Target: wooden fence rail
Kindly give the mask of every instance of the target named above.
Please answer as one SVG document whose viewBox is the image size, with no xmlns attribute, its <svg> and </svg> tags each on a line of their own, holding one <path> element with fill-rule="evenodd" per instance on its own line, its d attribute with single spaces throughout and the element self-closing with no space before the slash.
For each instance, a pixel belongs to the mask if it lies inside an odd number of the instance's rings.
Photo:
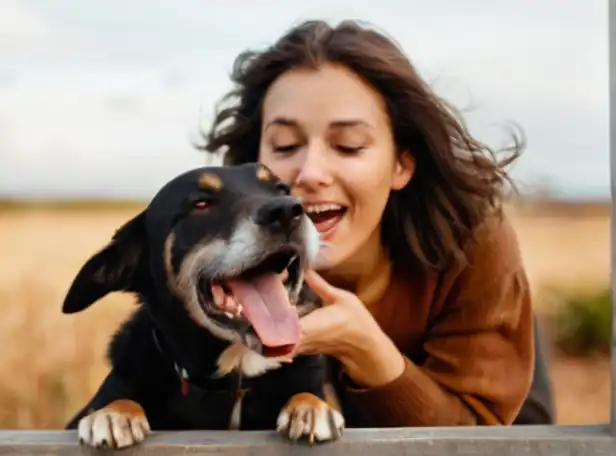
<svg viewBox="0 0 616 456">
<path fill-rule="evenodd" d="M 342 441 L 310 447 L 306 444 L 291 444 L 273 433 L 255 432 L 235 432 L 191 431 L 154 433 L 141 445 L 119 451 L 118 455 L 174 456 L 178 455 L 257 456 L 349 455 L 356 456 L 382 456 L 405 455 L 446 456 L 454 455 L 465 456 L 492 455 L 503 456 L 600 456 L 613 456 L 616 452 L 616 443 L 612 435 L 610 425 L 600 426 L 561 427 L 557 426 L 520 426 L 508 427 L 392 429 L 347 430 Z M 61 456 L 95 454 L 110 454 L 77 445 L 75 431 L 0 431 L 0 455 L 38 455 Z"/>
</svg>

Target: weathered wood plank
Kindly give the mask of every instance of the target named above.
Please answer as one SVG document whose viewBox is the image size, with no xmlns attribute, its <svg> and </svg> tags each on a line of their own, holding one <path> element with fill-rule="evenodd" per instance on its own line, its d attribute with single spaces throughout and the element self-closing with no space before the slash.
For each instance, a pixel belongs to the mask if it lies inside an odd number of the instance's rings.
<svg viewBox="0 0 616 456">
<path fill-rule="evenodd" d="M 311 447 L 303 443 L 294 445 L 285 441 L 274 433 L 262 432 L 231 432 L 191 431 L 154 433 L 141 445 L 121 451 L 120 455 L 188 455 L 263 456 L 287 455 L 291 456 L 314 455 L 388 456 L 393 455 L 416 455 L 439 456 L 459 455 L 538 456 L 544 455 L 591 456 L 611 456 L 616 454 L 616 439 L 610 435 L 610 425 L 584 427 L 534 426 L 462 428 L 386 429 L 347 430 L 343 439 L 339 442 Z M 95 454 L 100 452 L 78 445 L 75 431 L 0 431 L 0 455 L 40 455 L 61 456 Z"/>
</svg>

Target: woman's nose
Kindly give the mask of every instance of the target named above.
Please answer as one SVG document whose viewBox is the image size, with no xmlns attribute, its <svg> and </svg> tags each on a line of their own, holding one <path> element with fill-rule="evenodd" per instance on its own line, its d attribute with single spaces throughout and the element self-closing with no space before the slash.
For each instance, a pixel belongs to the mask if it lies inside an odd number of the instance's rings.
<svg viewBox="0 0 616 456">
<path fill-rule="evenodd" d="M 331 171 L 331 162 L 328 163 L 326 146 L 320 143 L 315 142 L 307 147 L 303 155 L 299 164 L 298 174 L 295 180 L 295 185 L 313 188 L 326 186 L 331 184 L 333 180 Z"/>
</svg>

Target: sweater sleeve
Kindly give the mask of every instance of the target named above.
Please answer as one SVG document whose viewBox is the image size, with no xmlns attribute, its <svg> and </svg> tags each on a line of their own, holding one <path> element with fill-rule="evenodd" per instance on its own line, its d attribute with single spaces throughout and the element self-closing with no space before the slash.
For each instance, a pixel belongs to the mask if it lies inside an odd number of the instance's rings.
<svg viewBox="0 0 616 456">
<path fill-rule="evenodd" d="M 342 382 L 344 396 L 378 427 L 476 425 L 505 425 L 513 422 L 530 389 L 534 359 L 531 303 L 529 285 L 523 267 L 516 237 L 512 227 L 504 218 L 502 223 L 487 225 L 478 232 L 478 242 L 469 256 L 469 262 L 452 280 L 442 308 L 426 334 L 423 346 L 428 358 L 418 366 L 405 357 L 405 371 L 391 383 L 372 389 L 362 389 L 351 386 L 351 382 Z"/>
</svg>

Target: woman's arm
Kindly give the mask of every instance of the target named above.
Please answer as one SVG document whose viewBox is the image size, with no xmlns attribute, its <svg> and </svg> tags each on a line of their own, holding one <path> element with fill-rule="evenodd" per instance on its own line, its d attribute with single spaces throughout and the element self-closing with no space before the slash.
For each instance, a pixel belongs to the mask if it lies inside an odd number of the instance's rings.
<svg viewBox="0 0 616 456">
<path fill-rule="evenodd" d="M 423 347 L 427 355 L 426 361 L 419 366 L 404 356 L 402 373 L 387 383 L 374 387 L 362 388 L 347 382 L 343 392 L 347 398 L 378 426 L 437 426 L 486 424 L 490 425 L 511 424 L 517 416 L 531 385 L 534 358 L 532 313 L 529 285 L 524 271 L 516 238 L 512 228 L 506 220 L 484 230 L 467 266 L 452 281 L 444 307 L 428 332 Z M 374 344 L 373 357 L 388 350 L 385 345 Z M 351 381 L 367 385 L 345 367 Z M 350 363 L 341 358 L 343 365 Z"/>
</svg>

